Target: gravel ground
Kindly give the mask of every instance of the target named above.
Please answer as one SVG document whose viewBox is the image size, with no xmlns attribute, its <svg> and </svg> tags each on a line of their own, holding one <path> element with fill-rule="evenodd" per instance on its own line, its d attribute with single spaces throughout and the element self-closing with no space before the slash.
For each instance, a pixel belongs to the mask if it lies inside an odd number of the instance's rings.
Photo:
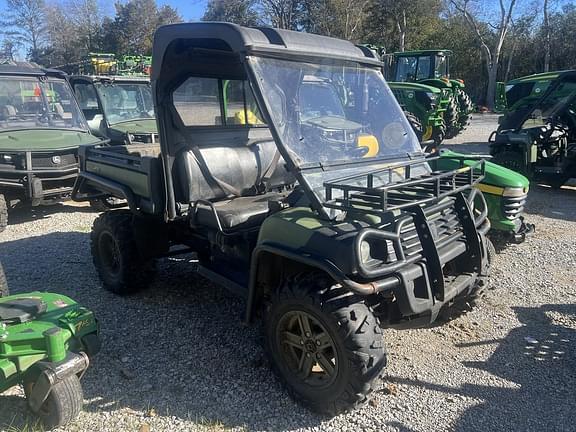
<svg viewBox="0 0 576 432">
<path fill-rule="evenodd" d="M 559 191 L 533 185 L 529 198 L 526 218 L 537 226 L 537 233 L 525 243 L 506 247 L 496 258 L 491 289 L 481 307 L 443 326 L 419 330 L 385 331 L 385 337 L 389 352 L 389 364 L 380 390 L 366 408 L 330 419 L 315 415 L 291 401 L 270 372 L 260 346 L 258 327 L 245 327 L 240 322 L 245 303 L 194 274 L 186 258 L 164 260 L 156 283 L 147 291 L 128 298 L 115 297 L 101 288 L 89 255 L 88 234 L 95 215 L 88 207 L 64 205 L 13 215 L 13 223 L 0 237 L 0 254 L 12 291 L 49 290 L 72 296 L 96 312 L 102 325 L 103 349 L 84 378 L 85 410 L 66 431 L 219 431 L 223 430 L 398 431 L 575 431 L 576 339 L 576 188 L 566 187 Z M 26 415 L 26 404 L 19 389 L 13 389 L 0 396 L 0 427 L 10 431 L 35 430 L 33 417 Z M 486 153 L 485 139 L 496 126 L 495 116 L 477 116 L 466 132 L 445 144 L 453 148 Z"/>
</svg>

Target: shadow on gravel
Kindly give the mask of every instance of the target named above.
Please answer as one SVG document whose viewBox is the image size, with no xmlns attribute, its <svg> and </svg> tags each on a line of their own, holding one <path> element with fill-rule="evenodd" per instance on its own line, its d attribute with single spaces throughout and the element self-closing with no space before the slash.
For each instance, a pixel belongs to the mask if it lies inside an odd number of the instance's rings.
<svg viewBox="0 0 576 432">
<path fill-rule="evenodd" d="M 540 185 L 532 183 L 528 198 L 526 209 L 526 214 L 535 214 L 554 219 L 564 220 L 573 222 L 576 221 L 576 189 L 574 181 L 558 190 L 555 190 L 548 186 Z"/>
<path fill-rule="evenodd" d="M 100 322 L 103 350 L 95 359 L 83 380 L 85 411 L 107 413 L 105 418 L 112 422 L 127 417 L 132 421 L 153 424 L 155 419 L 174 418 L 203 425 L 221 425 L 225 428 L 246 428 L 250 430 L 289 430 L 318 425 L 323 420 L 292 401 L 272 374 L 260 345 L 260 332 L 258 326 L 247 327 L 241 324 L 246 303 L 196 275 L 188 257 L 166 259 L 159 262 L 157 278 L 148 289 L 130 297 L 118 297 L 102 289 L 92 264 L 89 249 L 89 233 L 59 232 L 8 242 L 0 242 L 0 255 L 12 293 L 40 290 L 52 291 L 68 295 L 95 312 Z M 30 424 L 24 399 L 16 396 L 0 396 L 0 430 L 7 425 L 20 426 Z M 93 417 L 85 416 L 81 421 L 82 429 L 101 430 L 103 424 L 89 424 Z M 123 429 L 125 425 L 118 423 L 117 428 Z"/>
<path fill-rule="evenodd" d="M 468 384 L 457 388 L 434 384 L 419 380 L 390 379 L 397 383 L 426 388 L 431 390 L 478 399 L 484 402 L 467 410 L 456 422 L 452 429 L 458 432 L 497 431 L 558 431 L 573 430 L 576 407 L 574 392 L 576 385 L 576 305 L 546 305 L 536 308 L 513 308 L 518 318 L 523 325 L 514 329 L 502 340 L 477 342 L 478 345 L 493 343 L 499 345 L 488 361 L 464 362 L 464 366 L 483 370 L 508 381 L 508 387 Z M 474 342 L 457 345 L 462 348 L 472 346 Z"/>
<path fill-rule="evenodd" d="M 88 206 L 79 206 L 64 202 L 65 203 L 58 203 L 51 205 L 45 205 L 33 207 L 29 206 L 19 206 L 9 211 L 9 225 L 15 225 L 37 220 L 46 219 L 57 213 L 96 213 L 95 210 Z"/>
</svg>

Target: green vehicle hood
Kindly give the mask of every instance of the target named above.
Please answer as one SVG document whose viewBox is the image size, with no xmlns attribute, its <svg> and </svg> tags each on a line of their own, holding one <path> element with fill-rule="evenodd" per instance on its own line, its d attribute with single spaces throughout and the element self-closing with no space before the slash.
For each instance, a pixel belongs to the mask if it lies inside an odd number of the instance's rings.
<svg viewBox="0 0 576 432">
<path fill-rule="evenodd" d="M 457 88 L 461 89 L 465 88 L 465 84 L 464 83 L 460 81 L 455 79 L 451 79 L 450 82 L 451 86 Z"/>
<path fill-rule="evenodd" d="M 427 79 L 417 82 L 421 84 L 427 85 L 439 88 L 452 88 L 452 86 L 451 81 L 446 82 L 441 79 Z"/>
<path fill-rule="evenodd" d="M 509 187 L 522 188 L 527 191 L 529 187 L 529 180 L 524 176 L 510 169 L 501 166 L 489 161 L 486 161 L 485 170 L 485 177 L 481 184 L 485 185 L 494 186 L 501 188 Z M 454 159 L 453 157 L 467 156 L 468 155 L 450 151 L 442 151 L 440 155 L 441 157 L 437 164 L 440 169 L 458 169 L 460 162 L 458 159 Z M 464 160 L 465 165 L 470 165 L 478 160 L 476 159 Z M 482 187 L 479 188 L 483 191 Z"/>
<path fill-rule="evenodd" d="M 557 79 L 560 74 L 567 71 L 555 71 L 549 72 L 530 75 L 517 78 L 506 82 L 506 85 L 511 85 L 528 82 L 541 81 L 551 81 Z"/>
<path fill-rule="evenodd" d="M 71 148 L 76 148 L 82 145 L 99 143 L 100 139 L 86 132 L 71 130 L 39 129 L 19 130 L 0 132 L 0 151 L 40 151 L 63 150 Z"/>
<path fill-rule="evenodd" d="M 142 120 L 129 121 L 110 125 L 110 128 L 114 129 L 123 133 L 129 132 L 136 133 L 158 133 L 156 121 L 155 119 L 146 119 Z"/>
<path fill-rule="evenodd" d="M 419 83 L 401 82 L 388 82 L 389 87 L 392 89 L 400 89 L 418 91 L 423 91 L 436 94 L 441 94 L 441 90 L 439 88 Z"/>
</svg>

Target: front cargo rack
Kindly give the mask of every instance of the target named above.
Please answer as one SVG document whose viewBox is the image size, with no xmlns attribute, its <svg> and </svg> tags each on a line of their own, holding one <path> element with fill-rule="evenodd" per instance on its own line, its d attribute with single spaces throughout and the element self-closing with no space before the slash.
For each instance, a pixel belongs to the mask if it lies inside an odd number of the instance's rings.
<svg viewBox="0 0 576 432">
<path fill-rule="evenodd" d="M 324 182 L 326 201 L 322 204 L 328 208 L 340 210 L 367 213 L 381 213 L 393 210 L 422 205 L 471 188 L 481 181 L 484 177 L 485 171 L 485 160 L 479 160 L 472 164 L 449 171 L 443 171 L 433 170 L 427 174 L 412 178 L 411 173 L 414 165 L 424 165 L 431 162 L 432 167 L 440 157 L 435 157 L 390 165 L 385 168 L 366 173 L 336 179 L 332 181 Z M 375 186 L 375 181 L 383 177 L 388 176 L 388 182 L 384 184 Z M 404 180 L 393 182 L 394 174 L 402 176 Z"/>
</svg>

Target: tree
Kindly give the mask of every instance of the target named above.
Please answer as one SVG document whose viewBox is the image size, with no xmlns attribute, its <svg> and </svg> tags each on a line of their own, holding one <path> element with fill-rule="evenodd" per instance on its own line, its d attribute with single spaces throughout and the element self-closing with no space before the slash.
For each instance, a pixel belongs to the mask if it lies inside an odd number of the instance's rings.
<svg viewBox="0 0 576 432">
<path fill-rule="evenodd" d="M 441 0 L 371 0 L 367 8 L 366 21 L 364 25 L 364 37 L 366 41 L 384 47 L 386 51 L 403 51 L 409 48 L 421 47 L 423 41 L 440 28 L 439 14 L 441 9 Z"/>
<path fill-rule="evenodd" d="M 136 53 L 146 55 L 151 55 L 153 35 L 156 29 L 161 25 L 169 24 L 182 21 L 182 19 L 176 10 L 169 6 L 164 6 L 158 10 L 155 0 L 131 0 L 126 3 L 115 3 L 116 13 L 114 20 L 104 20 L 104 31 L 102 45 L 106 49 L 119 55 L 124 54 L 132 54 Z"/>
<path fill-rule="evenodd" d="M 22 44 L 29 48 L 29 58 L 34 61 L 36 56 L 46 41 L 46 28 L 45 5 L 44 0 L 6 0 L 6 8 L 4 13 L 4 17 L 0 20 L 0 25 L 8 30 L 3 31 L 4 35 L 8 36 L 12 41 Z"/>
<path fill-rule="evenodd" d="M 488 23 L 494 30 L 493 35 L 495 36 L 490 44 L 489 37 L 483 30 L 479 18 L 470 8 L 472 0 L 450 0 L 450 4 L 463 16 L 470 27 L 473 31 L 485 57 L 488 80 L 486 95 L 486 106 L 490 109 L 494 108 L 495 95 L 499 64 L 503 45 L 511 25 L 515 6 L 517 0 L 512 0 L 506 5 L 504 0 L 499 0 L 499 10 L 496 17 L 496 24 Z"/>
<path fill-rule="evenodd" d="M 299 30 L 299 24 L 302 20 L 302 0 L 259 0 L 259 4 L 263 14 L 268 20 L 272 26 L 280 29 Z"/>
<path fill-rule="evenodd" d="M 361 34 L 362 26 L 365 20 L 368 4 L 370 0 L 303 0 L 302 4 L 301 23 L 302 28 L 308 32 L 350 40 L 359 41 Z"/>
<path fill-rule="evenodd" d="M 259 24 L 259 17 L 253 0 L 210 0 L 207 5 L 205 12 L 202 18 L 203 21 L 219 21 L 230 22 L 245 26 L 255 26 Z"/>
<path fill-rule="evenodd" d="M 18 48 L 18 43 L 13 40 L 9 38 L 4 38 L 0 46 L 0 62 L 8 60 L 9 61 L 15 61 L 16 55 Z"/>
</svg>

